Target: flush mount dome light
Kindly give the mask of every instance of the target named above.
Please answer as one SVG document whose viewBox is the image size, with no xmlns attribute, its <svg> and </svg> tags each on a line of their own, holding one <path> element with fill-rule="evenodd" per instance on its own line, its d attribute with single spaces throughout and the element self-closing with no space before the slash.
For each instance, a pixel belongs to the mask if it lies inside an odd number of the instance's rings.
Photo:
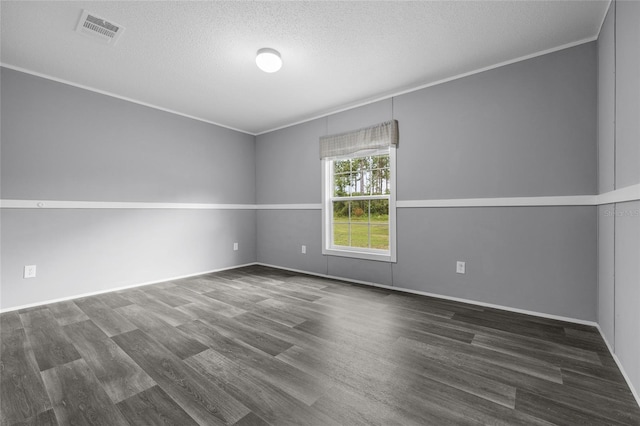
<svg viewBox="0 0 640 426">
<path fill-rule="evenodd" d="M 273 49 L 269 48 L 263 48 L 257 51 L 256 62 L 257 66 L 263 71 L 269 73 L 273 73 L 279 70 L 282 66 L 283 62 L 279 52 Z"/>
</svg>

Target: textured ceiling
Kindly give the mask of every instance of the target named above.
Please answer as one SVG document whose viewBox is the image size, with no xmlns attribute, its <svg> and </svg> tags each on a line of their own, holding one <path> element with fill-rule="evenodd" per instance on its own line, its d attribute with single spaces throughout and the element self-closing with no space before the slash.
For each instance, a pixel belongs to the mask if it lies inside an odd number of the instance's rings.
<svg viewBox="0 0 640 426">
<path fill-rule="evenodd" d="M 255 134 L 311 118 L 465 73 L 551 49 L 596 39 L 609 3 L 605 1 L 454 1 L 396 2 L 228 2 L 112 1 L 58 2 L 2 1 L 0 5 L 1 23 L 1 60 L 4 65 L 36 73 Z M 83 8 L 127 28 L 116 46 L 102 45 L 74 31 Z M 264 74 L 255 65 L 255 52 L 261 47 L 273 47 L 281 52 L 285 64 L 279 73 Z"/>
</svg>

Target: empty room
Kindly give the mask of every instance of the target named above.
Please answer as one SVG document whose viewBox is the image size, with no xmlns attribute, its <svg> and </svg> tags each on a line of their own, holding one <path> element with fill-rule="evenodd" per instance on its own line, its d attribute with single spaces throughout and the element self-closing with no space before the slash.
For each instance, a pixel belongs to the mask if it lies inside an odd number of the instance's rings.
<svg viewBox="0 0 640 426">
<path fill-rule="evenodd" d="M 640 1 L 7 1 L 0 1 L 0 335 L 0 425 L 640 425 Z"/>
</svg>

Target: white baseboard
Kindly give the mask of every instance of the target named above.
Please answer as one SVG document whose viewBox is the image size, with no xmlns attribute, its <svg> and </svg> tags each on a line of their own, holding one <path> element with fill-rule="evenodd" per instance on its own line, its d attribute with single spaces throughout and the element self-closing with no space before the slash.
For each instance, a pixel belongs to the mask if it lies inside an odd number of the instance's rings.
<svg viewBox="0 0 640 426">
<path fill-rule="evenodd" d="M 634 397 L 640 408 L 640 394 L 635 388 L 629 377 L 626 372 L 622 364 L 616 355 L 613 349 L 609 343 L 599 324 L 596 324 L 596 328 L 597 328 L 599 332 L 609 351 L 617 365 L 624 378 Z"/>
<path fill-rule="evenodd" d="M 139 283 L 69 296 L 1 309 L 0 313 L 9 312 L 44 305 L 102 294 L 155 284 L 163 282 L 177 280 L 201 275 L 244 267 L 257 265 L 262 266 L 331 279 L 365 285 L 397 291 L 465 303 L 480 306 L 540 317 L 596 327 L 600 330 L 599 325 L 595 322 L 533 311 L 461 298 L 432 293 L 395 286 L 391 286 L 365 281 L 295 269 L 259 262 L 252 262 L 244 264 L 221 268 L 184 275 Z"/>
<path fill-rule="evenodd" d="M 168 281 L 177 280 L 222 271 L 257 265 L 262 266 L 331 279 L 365 285 L 397 291 L 459 302 L 479 306 L 497 309 L 534 316 L 596 327 L 600 330 L 599 325 L 593 321 L 584 320 L 506 306 L 450 296 L 393 286 L 358 280 L 342 277 L 312 272 L 290 268 L 259 262 L 253 262 L 244 264 L 204 271 L 186 275 L 172 277 L 113 288 L 59 298 L 12 307 L 8 308 L 0 309 L 0 313 L 8 312 L 23 309 L 91 296 L 117 291 L 150 285 Z M 614 354 L 605 338 L 605 342 L 613 355 Z"/>
<path fill-rule="evenodd" d="M 0 309 L 0 313 L 9 312 L 29 308 L 55 303 L 65 301 L 77 299 L 107 293 L 155 284 L 197 276 L 217 272 L 255 265 L 257 263 L 253 262 L 254 263 L 249 263 L 211 270 L 199 272 L 191 274 L 166 278 L 163 279 L 139 283 L 87 293 L 78 294 L 70 296 L 22 305 L 8 308 Z"/>
<path fill-rule="evenodd" d="M 539 317 L 596 327 L 597 323 L 593 321 L 584 320 L 527 310 L 500 305 L 444 295 L 416 290 L 395 286 L 391 286 L 375 283 L 341 277 L 318 273 L 316 273 L 259 262 L 255 262 L 256 265 L 269 267 L 310 275 L 337 280 L 349 282 L 371 286 L 413 294 L 426 296 L 453 301 L 502 310 Z"/>
</svg>

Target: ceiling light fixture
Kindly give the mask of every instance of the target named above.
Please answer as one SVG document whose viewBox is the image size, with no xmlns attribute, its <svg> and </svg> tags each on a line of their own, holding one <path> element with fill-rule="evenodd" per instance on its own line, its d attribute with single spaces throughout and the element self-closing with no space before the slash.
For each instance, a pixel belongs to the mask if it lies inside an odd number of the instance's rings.
<svg viewBox="0 0 640 426">
<path fill-rule="evenodd" d="M 257 51 L 256 62 L 257 66 L 263 71 L 267 73 L 273 73 L 278 71 L 282 66 L 283 62 L 281 58 L 280 53 L 274 49 L 268 48 L 263 48 Z"/>
</svg>

